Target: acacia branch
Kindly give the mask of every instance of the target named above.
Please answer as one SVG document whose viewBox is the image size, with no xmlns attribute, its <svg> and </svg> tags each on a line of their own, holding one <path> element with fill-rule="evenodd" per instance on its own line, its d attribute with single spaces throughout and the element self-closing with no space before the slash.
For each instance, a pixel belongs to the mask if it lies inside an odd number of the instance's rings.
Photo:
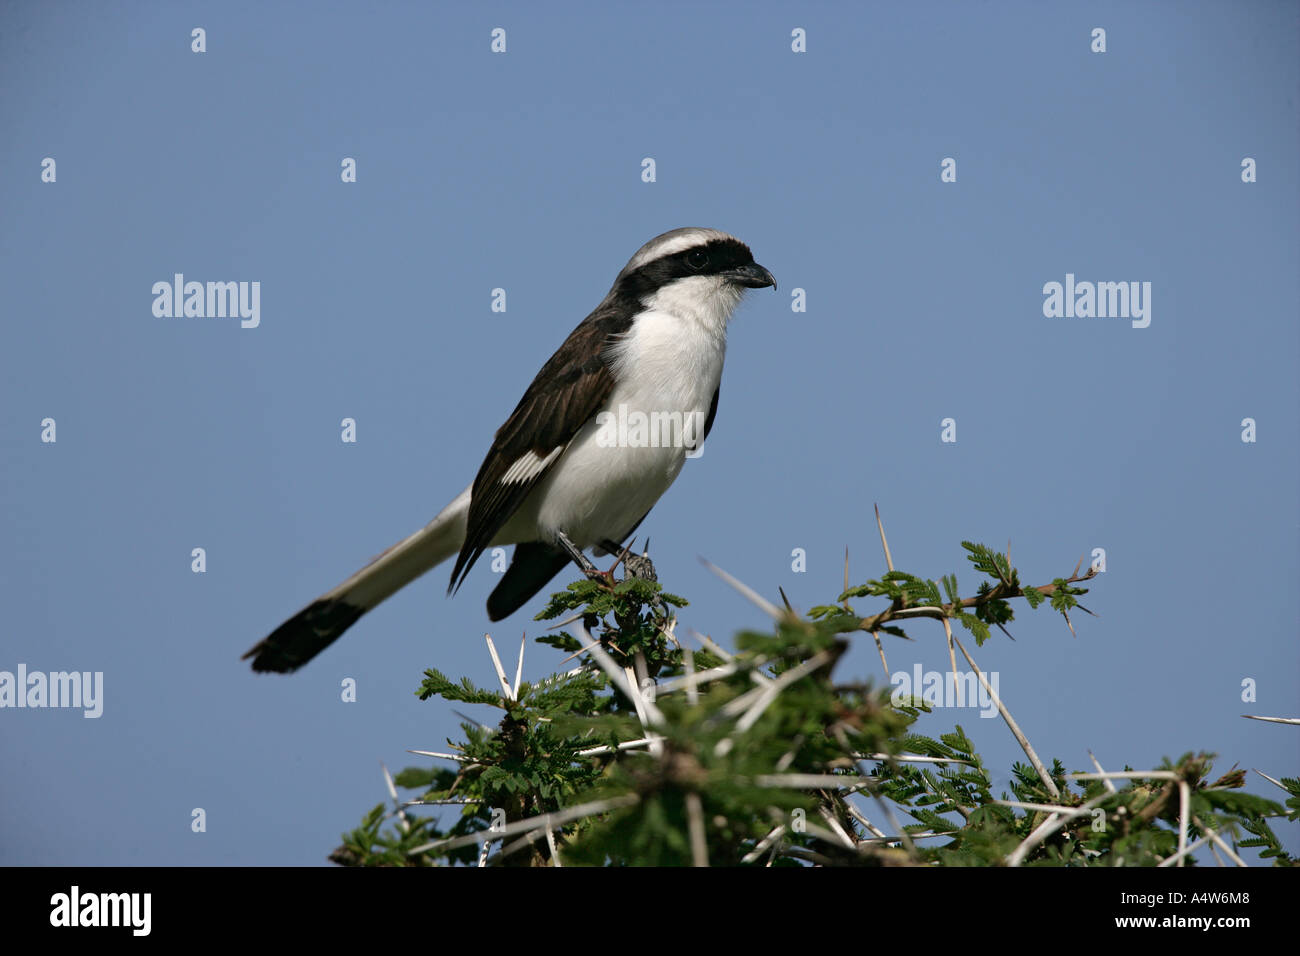
<svg viewBox="0 0 1300 956">
<path fill-rule="evenodd" d="M 916 605 L 905 608 L 892 606 L 877 614 L 859 619 L 858 627 L 861 631 L 873 632 L 892 621 L 908 618 L 924 617 L 942 620 L 956 616 L 956 611 L 979 607 L 995 600 L 1004 600 L 1025 596 L 1025 589 L 1021 587 L 1012 587 L 1000 581 L 983 594 L 961 600 L 955 603 L 950 602 L 934 605 Z M 1079 575 L 1077 571 L 1068 578 L 1062 579 L 1064 584 L 1069 585 L 1090 580 L 1099 572 L 1091 566 L 1086 573 Z M 1045 597 L 1049 596 L 1059 590 L 1056 582 L 1032 589 Z"/>
</svg>

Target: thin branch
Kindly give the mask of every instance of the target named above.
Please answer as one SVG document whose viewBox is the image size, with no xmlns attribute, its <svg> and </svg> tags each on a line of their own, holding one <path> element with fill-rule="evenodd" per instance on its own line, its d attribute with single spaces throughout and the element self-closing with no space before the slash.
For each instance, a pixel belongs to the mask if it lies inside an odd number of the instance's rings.
<svg viewBox="0 0 1300 956">
<path fill-rule="evenodd" d="M 576 651 L 565 658 L 560 662 L 560 666 L 570 661 L 579 657 L 583 654 L 589 652 L 592 645 L 600 643 L 599 639 L 595 639 L 590 644 L 581 647 Z M 579 620 L 583 616 L 579 616 Z"/>
<path fill-rule="evenodd" d="M 697 792 L 691 791 L 686 794 L 686 804 L 688 812 L 688 823 L 692 855 L 692 862 L 694 867 L 708 867 L 707 843 L 701 796 Z"/>
<path fill-rule="evenodd" d="M 859 754 L 852 754 L 854 759 L 863 760 L 910 763 L 929 763 L 946 764 L 953 763 L 974 766 L 973 762 L 955 758 L 912 755 L 902 755 L 883 753 Z"/>
<path fill-rule="evenodd" d="M 598 642 L 591 646 L 591 656 L 607 675 L 634 705 L 643 724 L 661 728 L 666 727 L 666 720 L 655 704 L 647 700 L 636 685 L 627 679 L 626 675 Z M 590 636 L 583 626 L 579 630 L 584 639 L 590 640 Z"/>
<path fill-rule="evenodd" d="M 582 750 L 576 752 L 575 756 L 591 756 L 618 751 L 620 752 L 633 750 L 648 746 L 658 738 L 644 737 L 639 739 L 619 743 L 616 748 L 604 745 Z"/>
<path fill-rule="evenodd" d="M 517 669 L 511 695 L 513 700 L 517 700 L 522 676 L 522 670 L 524 659 L 526 638 L 526 634 L 521 635 L 521 642 L 518 659 Z"/>
<path fill-rule="evenodd" d="M 1177 858 L 1177 865 L 1181 867 L 1188 852 L 1187 839 L 1188 818 L 1190 810 L 1190 787 L 1186 781 L 1179 779 L 1180 800 L 1179 823 L 1179 850 Z"/>
<path fill-rule="evenodd" d="M 734 656 L 715 642 L 709 637 L 691 629 L 691 635 L 706 649 L 713 653 L 724 661 L 729 662 L 733 660 Z"/>
<path fill-rule="evenodd" d="M 845 830 L 828 807 L 824 803 L 819 803 L 817 808 L 820 816 L 824 819 L 832 831 L 840 840 L 847 849 L 857 849 L 857 844 Z"/>
<path fill-rule="evenodd" d="M 1266 774 L 1256 769 L 1253 771 L 1289 794 L 1290 792 L 1281 782 Z"/>
<path fill-rule="evenodd" d="M 1022 809 L 1045 813 L 1073 815 L 1076 807 L 1061 805 L 1045 804 L 1008 800 L 995 799 L 990 802 L 996 805 Z"/>
<path fill-rule="evenodd" d="M 1173 771 L 1150 770 L 1148 771 L 1126 771 L 1095 773 L 1086 773 L 1078 772 L 1065 774 L 1066 779 L 1077 780 L 1095 779 L 1099 780 L 1112 779 L 1157 779 L 1177 781 L 1182 778 Z"/>
<path fill-rule="evenodd" d="M 1181 846 L 1178 852 L 1157 864 L 1158 868 L 1168 867 L 1173 865 L 1184 866 L 1186 857 L 1203 845 L 1210 842 L 1210 838 L 1208 835 L 1190 845 Z M 1180 834 L 1184 842 L 1185 840 L 1185 834 Z"/>
<path fill-rule="evenodd" d="M 754 784 L 761 787 L 768 787 L 798 789 L 837 789 L 850 786 L 874 787 L 877 782 L 874 778 L 865 776 L 826 774 L 796 773 L 792 774 L 762 774 L 751 778 Z"/>
<path fill-rule="evenodd" d="M 536 831 L 539 838 L 544 828 L 558 828 L 574 820 L 634 805 L 642 799 L 636 794 L 627 794 L 614 797 L 593 801 L 552 813 L 524 818 L 492 831 L 486 843 L 519 833 Z M 482 831 L 465 835 L 431 842 L 408 851 L 411 855 L 437 850 L 444 850 L 475 843 L 483 836 Z"/>
<path fill-rule="evenodd" d="M 887 567 L 891 572 L 895 570 L 883 527 L 878 504 L 874 504 L 874 508 L 879 532 L 886 560 Z"/>
<path fill-rule="evenodd" d="M 749 663 L 736 660 L 718 667 L 699 672 L 693 672 L 693 653 L 691 659 L 691 670 L 683 676 L 665 681 L 657 687 L 659 694 L 670 693 L 685 687 L 689 693 L 701 684 L 729 676 L 749 667 L 760 667 L 767 662 L 761 658 Z"/>
<path fill-rule="evenodd" d="M 967 609 L 983 605 L 993 600 L 1003 600 L 1024 596 L 1024 588 L 1009 588 L 1000 582 L 986 593 L 961 600 L 955 604 L 924 605 L 904 608 L 892 606 L 877 614 L 861 618 L 858 623 L 858 629 L 869 632 L 880 629 L 883 625 L 899 618 L 922 617 L 941 619 L 951 617 L 957 609 Z M 1098 574 L 1091 566 L 1085 574 L 1072 576 L 1062 580 L 1067 585 L 1089 580 Z M 1037 591 L 1045 596 L 1051 595 L 1059 588 L 1055 583 L 1035 587 Z"/>
<path fill-rule="evenodd" d="M 445 759 L 458 762 L 462 762 L 469 758 L 462 755 L 419 750 L 408 750 L 407 752 L 417 755 Z"/>
<path fill-rule="evenodd" d="M 782 611 L 769 601 L 721 568 L 701 556 L 699 559 L 705 566 L 775 620 L 780 621 L 784 616 Z"/>
<path fill-rule="evenodd" d="M 884 813 L 890 824 L 899 835 L 899 839 L 912 860 L 918 859 L 915 845 L 911 837 L 903 827 L 895 814 L 891 804 L 874 791 L 872 795 Z"/>
<path fill-rule="evenodd" d="M 403 803 L 400 799 L 395 787 L 394 781 L 386 765 L 381 762 L 381 767 L 387 788 L 396 806 L 401 828 L 405 832 L 409 832 L 410 822 L 403 809 Z"/>
<path fill-rule="evenodd" d="M 580 611 L 569 618 L 557 622 L 546 627 L 546 631 L 555 630 L 565 627 L 577 621 L 582 620 L 585 616 L 585 612 Z"/>
<path fill-rule="evenodd" d="M 546 830 L 546 836 L 552 859 L 553 865 L 557 868 L 562 868 L 563 865 L 559 853 L 555 838 L 553 829 L 548 827 Z"/>
<path fill-rule="evenodd" d="M 1092 809 L 1111 795 L 1102 793 L 1081 805 L 1066 812 L 1055 812 L 1029 835 L 1006 859 L 1006 866 L 1019 867 L 1031 850 L 1045 840 L 1072 819 L 1091 813 Z"/>
<path fill-rule="evenodd" d="M 773 846 L 785 831 L 786 828 L 784 824 L 780 824 L 775 827 L 761 840 L 758 843 L 753 850 L 742 858 L 742 862 L 749 863 L 756 861 L 769 847 Z"/>
<path fill-rule="evenodd" d="M 871 634 L 876 644 L 880 657 L 887 682 L 891 675 L 888 667 L 882 642 L 878 631 L 872 630 Z"/>
<path fill-rule="evenodd" d="M 857 844 L 859 848 L 884 844 L 895 844 L 900 842 L 900 837 L 885 835 L 881 837 L 864 838 Z M 939 832 L 929 831 L 918 831 L 907 835 L 913 840 L 924 839 L 933 839 L 951 837 L 955 835 L 960 831 L 943 831 Z"/>
<path fill-rule="evenodd" d="M 942 622 L 945 630 L 950 661 L 951 673 L 954 686 L 954 701 L 957 707 L 965 706 L 964 693 L 964 686 L 957 672 L 954 644 L 954 637 L 949 618 L 945 617 Z M 958 694 L 963 699 L 957 700 Z"/>
<path fill-rule="evenodd" d="M 856 819 L 870 832 L 877 838 L 894 842 L 891 838 L 887 838 L 885 832 L 877 827 L 849 800 L 845 800 L 844 804 L 849 813 Z"/>
<path fill-rule="evenodd" d="M 485 639 L 498 677 L 503 689 L 505 695 L 507 699 L 512 701 L 516 698 L 514 698 L 511 686 L 508 680 L 493 642 L 489 634 L 485 634 Z"/>
<path fill-rule="evenodd" d="M 1193 816 L 1191 821 L 1213 841 L 1211 847 L 1212 853 L 1215 846 L 1223 850 L 1228 857 L 1239 867 L 1247 867 L 1248 865 L 1219 835 L 1215 830 L 1201 822 L 1198 817 Z"/>
<path fill-rule="evenodd" d="M 497 731 L 497 728 L 488 725 L 453 708 L 452 711 L 457 716 L 467 723 L 477 726 L 480 730 L 490 735 L 494 735 Z"/>
<path fill-rule="evenodd" d="M 694 662 L 694 651 L 688 647 L 682 648 L 687 701 L 689 706 L 696 706 L 699 702 L 699 695 Z"/>
<path fill-rule="evenodd" d="M 1059 801 L 1061 797 L 1058 789 L 1034 750 L 997 694 L 959 640 L 954 636 L 953 640 L 956 644 L 997 707 L 1004 720 L 1019 743 L 1042 780 L 1049 794 L 1055 799 Z"/>
<path fill-rule="evenodd" d="M 1097 759 L 1091 750 L 1088 750 L 1089 756 L 1098 773 L 1104 774 L 1105 772 Z M 1104 778 L 1103 782 L 1108 792 L 1117 794 L 1118 790 L 1109 778 Z"/>
<path fill-rule="evenodd" d="M 743 733 L 755 723 L 764 711 L 776 698 L 782 690 L 829 662 L 833 658 L 829 651 L 822 651 L 797 666 L 784 672 L 767 686 L 762 689 L 762 697 L 737 721 L 736 730 Z"/>
</svg>

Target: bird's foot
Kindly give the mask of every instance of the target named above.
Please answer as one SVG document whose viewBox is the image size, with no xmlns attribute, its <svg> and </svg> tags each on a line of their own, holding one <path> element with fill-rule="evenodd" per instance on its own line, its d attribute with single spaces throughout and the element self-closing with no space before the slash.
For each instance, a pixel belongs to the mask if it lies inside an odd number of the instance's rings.
<svg viewBox="0 0 1300 956">
<path fill-rule="evenodd" d="M 612 583 L 612 573 L 599 570 L 591 562 L 563 531 L 556 531 L 556 541 L 560 548 L 564 550 L 581 571 L 589 578 L 605 580 Z"/>
<path fill-rule="evenodd" d="M 648 556 L 649 539 L 647 541 L 642 554 L 638 555 L 631 551 L 635 538 L 625 546 L 621 546 L 611 540 L 605 540 L 600 543 L 601 548 L 610 553 L 619 555 L 614 565 L 609 569 L 610 575 L 621 561 L 625 569 L 625 577 L 635 578 L 657 582 L 657 575 L 653 562 Z"/>
</svg>

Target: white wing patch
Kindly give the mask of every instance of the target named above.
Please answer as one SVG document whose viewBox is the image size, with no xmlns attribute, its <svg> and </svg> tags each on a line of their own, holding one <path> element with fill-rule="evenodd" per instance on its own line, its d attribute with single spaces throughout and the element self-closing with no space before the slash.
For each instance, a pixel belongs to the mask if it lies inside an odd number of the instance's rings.
<svg viewBox="0 0 1300 956">
<path fill-rule="evenodd" d="M 501 484 L 514 484 L 527 482 L 546 469 L 563 450 L 563 446 L 558 446 L 543 458 L 532 451 L 526 452 L 515 461 L 500 479 Z"/>
</svg>

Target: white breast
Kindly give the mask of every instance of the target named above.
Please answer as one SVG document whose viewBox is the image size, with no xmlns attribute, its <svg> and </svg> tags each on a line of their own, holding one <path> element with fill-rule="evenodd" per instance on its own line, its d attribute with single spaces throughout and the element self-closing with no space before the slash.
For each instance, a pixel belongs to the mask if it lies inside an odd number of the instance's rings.
<svg viewBox="0 0 1300 956">
<path fill-rule="evenodd" d="M 688 447 L 680 441 L 664 444 L 662 439 L 693 422 L 697 441 L 703 440 L 703 424 L 720 381 L 725 353 L 726 321 L 739 296 L 699 294 L 704 290 L 677 288 L 691 282 L 714 282 L 704 277 L 677 283 L 650 299 L 632 327 L 612 345 L 607 356 L 617 384 L 606 407 L 613 418 L 589 422 L 575 438 L 502 535 L 502 539 L 519 540 L 539 531 L 547 537 L 562 529 L 579 548 L 591 547 L 604 539 L 622 539 L 670 486 L 683 466 Z M 661 427 L 649 429 L 650 441 L 660 441 L 658 447 L 639 444 L 646 433 L 636 431 L 637 414 Z M 621 418 L 634 427 L 622 431 L 609 427 Z M 722 307 L 696 310 L 696 303 L 717 301 Z"/>
</svg>

